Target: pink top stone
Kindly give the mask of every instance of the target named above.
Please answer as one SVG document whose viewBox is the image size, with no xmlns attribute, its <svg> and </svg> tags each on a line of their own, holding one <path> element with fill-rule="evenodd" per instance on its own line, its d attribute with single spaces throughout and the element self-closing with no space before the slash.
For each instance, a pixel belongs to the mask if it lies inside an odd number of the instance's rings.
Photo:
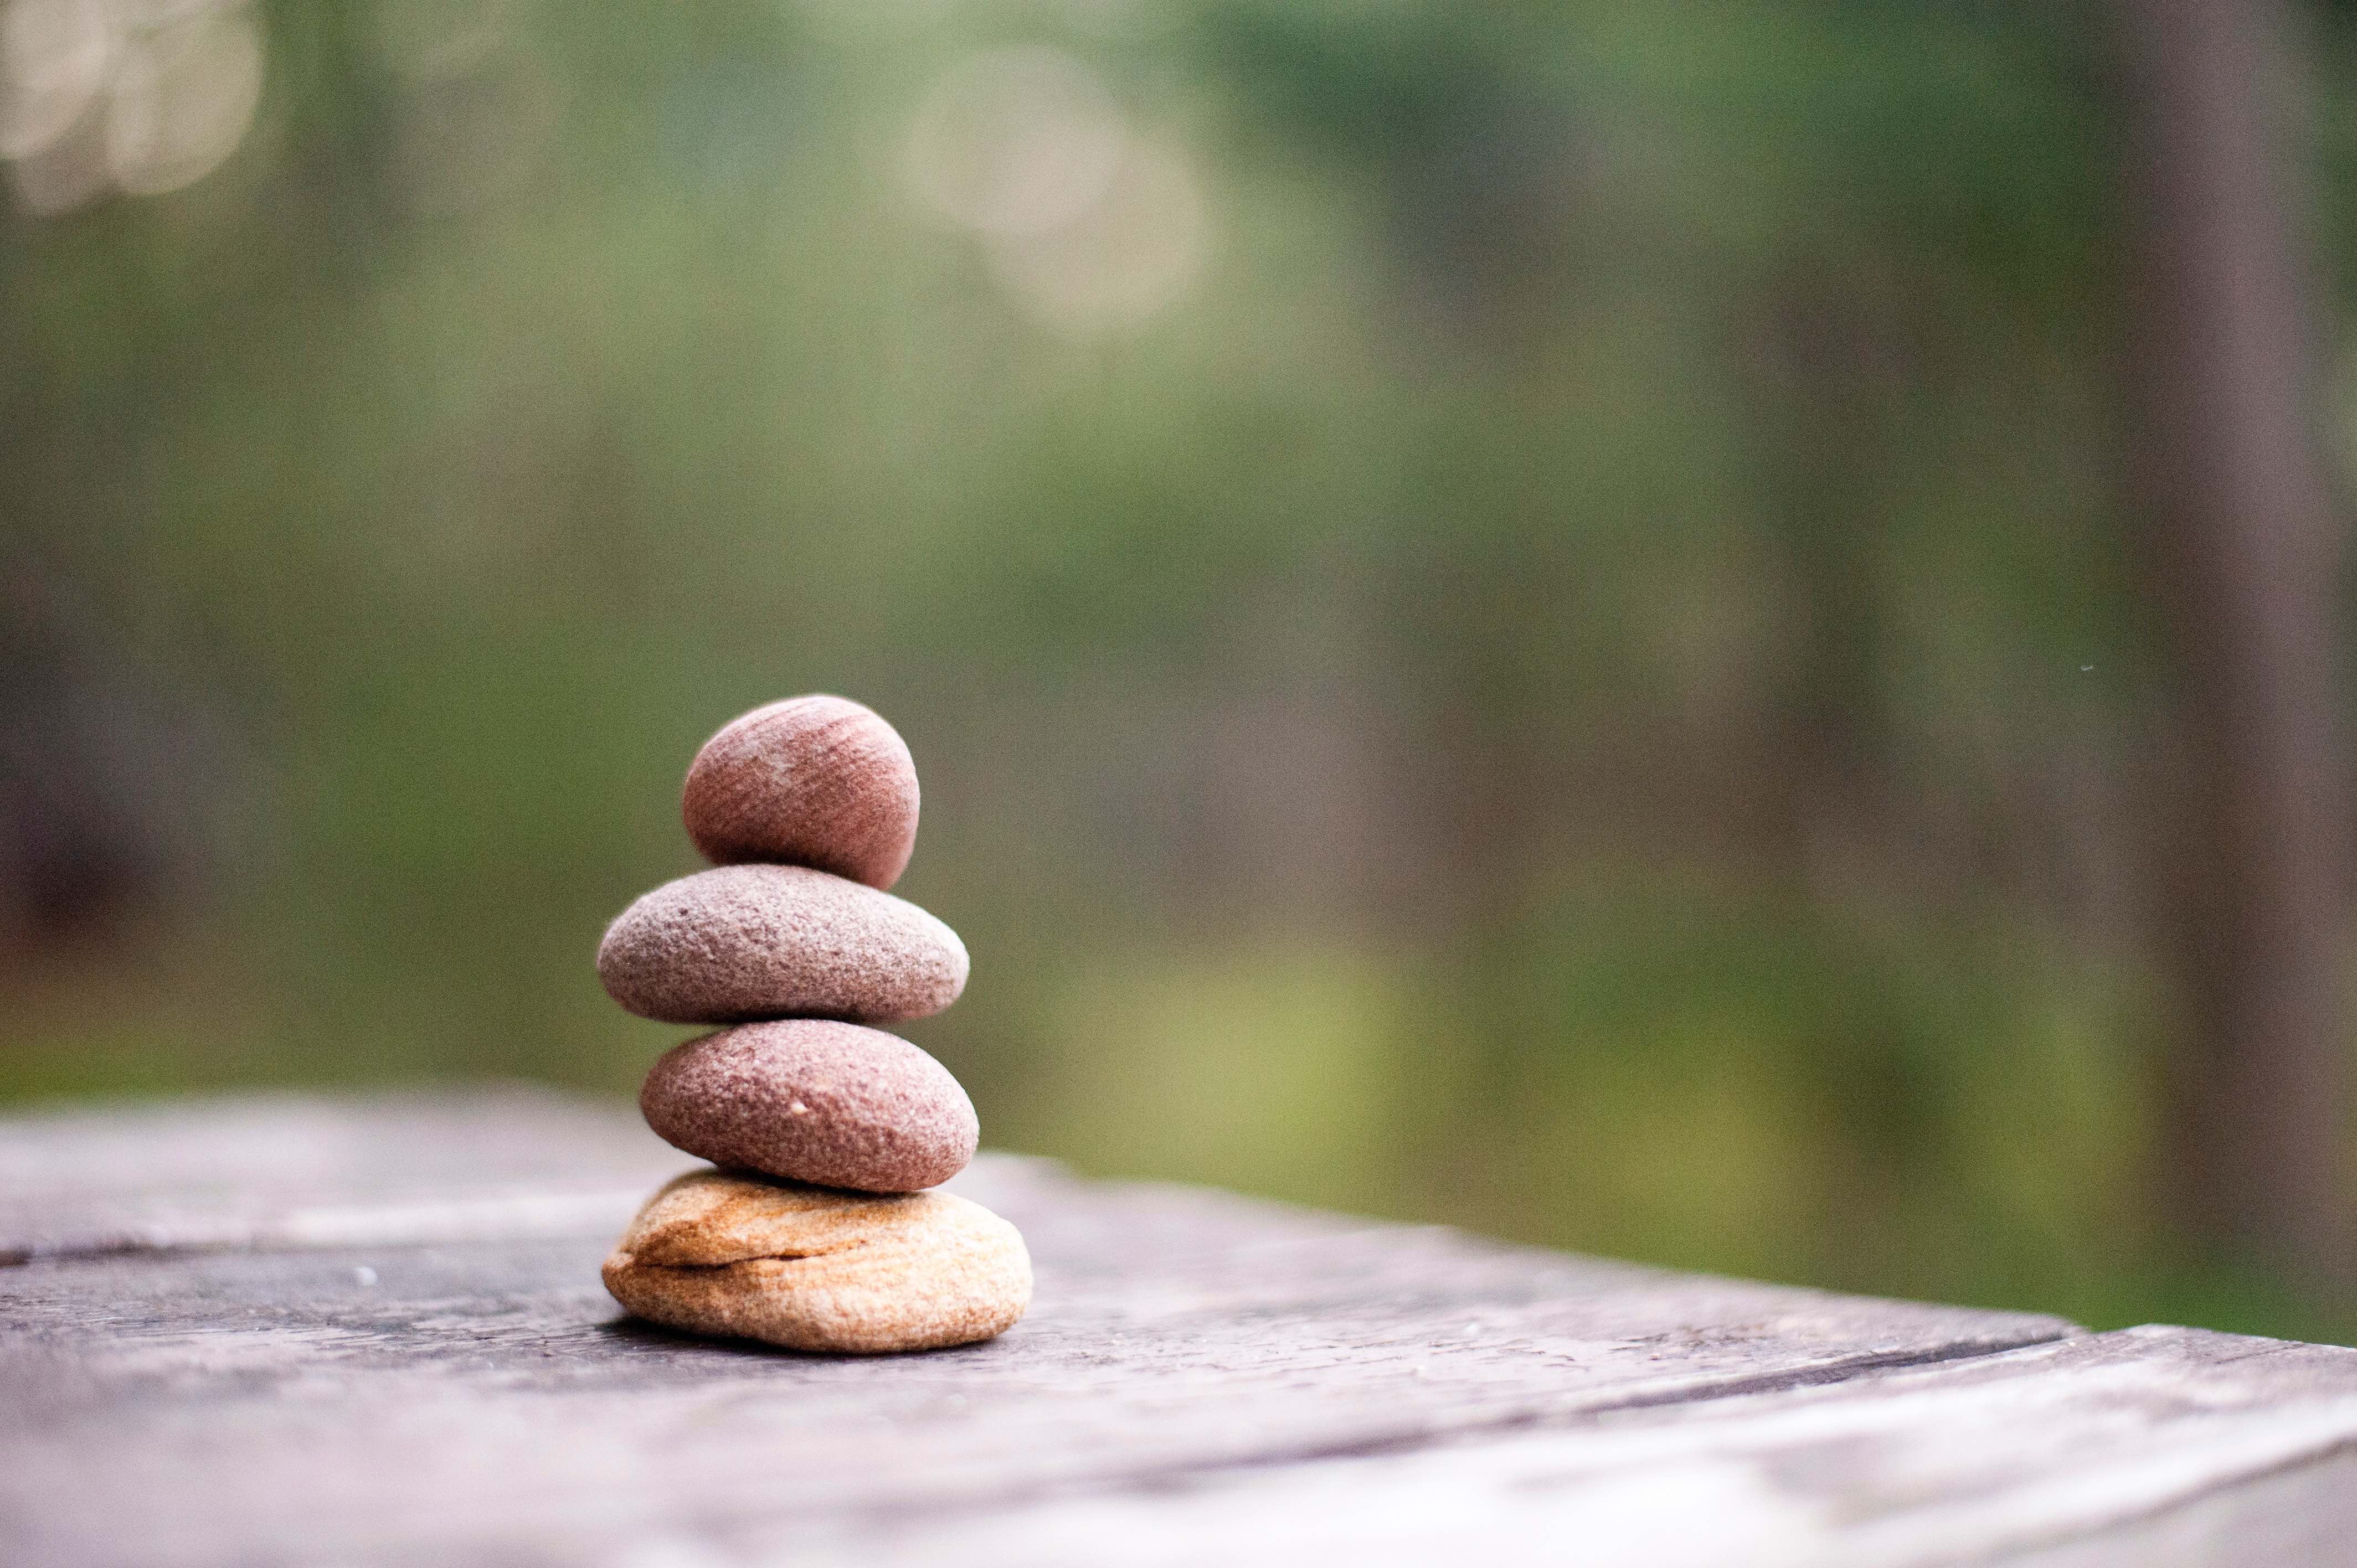
<svg viewBox="0 0 2357 1568">
<path fill-rule="evenodd" d="M 872 710 L 845 698 L 813 693 L 754 709 L 726 725 L 703 746 L 688 770 L 683 793 L 683 820 L 697 849 L 716 865 L 774 861 L 821 869 L 885 890 L 898 880 L 912 854 L 920 795 L 913 758 L 899 734 Z"/>
</svg>

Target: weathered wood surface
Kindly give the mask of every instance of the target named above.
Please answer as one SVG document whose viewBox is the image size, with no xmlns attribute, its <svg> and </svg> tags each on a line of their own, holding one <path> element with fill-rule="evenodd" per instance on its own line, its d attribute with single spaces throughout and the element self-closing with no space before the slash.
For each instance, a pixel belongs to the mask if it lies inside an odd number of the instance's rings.
<svg viewBox="0 0 2357 1568">
<path fill-rule="evenodd" d="M 2051 1318 L 1865 1300 L 1641 1269 L 1181 1189 L 1086 1183 L 1039 1162 L 987 1157 L 956 1185 L 1016 1220 L 1033 1245 L 1040 1288 L 1031 1316 L 992 1345 L 888 1360 L 823 1358 L 692 1341 L 625 1321 L 597 1284 L 597 1262 L 640 1197 L 686 1162 L 619 1110 L 519 1091 L 456 1101 L 260 1101 L 0 1121 L 0 1562 L 14 1563 L 588 1563 L 1286 1562 L 1336 1549 L 1363 1559 L 1786 1563 L 2357 1562 L 2357 1352 L 2162 1328 L 2090 1336 Z"/>
</svg>

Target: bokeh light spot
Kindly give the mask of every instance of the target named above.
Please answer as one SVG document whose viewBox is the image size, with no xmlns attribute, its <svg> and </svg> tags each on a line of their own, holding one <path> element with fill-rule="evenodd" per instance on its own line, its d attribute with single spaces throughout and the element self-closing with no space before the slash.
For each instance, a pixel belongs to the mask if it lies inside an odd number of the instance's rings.
<svg viewBox="0 0 2357 1568">
<path fill-rule="evenodd" d="M 127 39 L 106 124 L 107 163 L 118 185 L 132 195 L 155 195 L 180 188 L 210 173 L 233 153 L 254 119 L 264 82 L 264 50 L 260 32 L 249 12 L 243 6 L 224 10 L 190 9 Z"/>
<path fill-rule="evenodd" d="M 1190 159 L 1178 145 L 1159 141 L 1136 142 L 1101 199 L 1068 224 L 1044 233 L 1005 238 L 993 248 L 998 272 L 1015 294 L 1049 325 L 1072 328 L 1095 328 L 1144 320 L 1183 297 L 1201 271 L 1209 248 L 1209 227 L 1201 185 Z"/>
<path fill-rule="evenodd" d="M 922 207 L 951 222 L 981 233 L 1003 235 L 1038 234 L 1074 220 L 1102 195 L 1122 163 L 1129 136 L 1123 115 L 1098 74 L 1071 55 L 1047 47 L 1027 47 L 976 55 L 954 67 L 938 81 L 919 110 L 908 143 L 906 173 Z"/>
<path fill-rule="evenodd" d="M 106 86 L 115 62 L 118 35 L 111 10 L 98 0 L 10 0 L 0 12 L 0 156 L 13 160 L 34 156 L 63 138 L 84 115 Z"/>
</svg>

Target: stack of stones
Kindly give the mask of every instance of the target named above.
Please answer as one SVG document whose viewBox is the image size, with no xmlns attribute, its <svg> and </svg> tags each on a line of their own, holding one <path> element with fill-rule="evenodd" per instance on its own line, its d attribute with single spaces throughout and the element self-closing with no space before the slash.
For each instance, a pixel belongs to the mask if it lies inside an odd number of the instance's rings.
<svg viewBox="0 0 2357 1568">
<path fill-rule="evenodd" d="M 804 1350 L 881 1353 L 985 1340 L 1011 1326 L 1028 1307 L 1033 1282 L 1027 1250 L 1013 1225 L 967 1199 L 926 1190 L 957 1174 L 975 1153 L 979 1126 L 968 1096 L 946 1069 L 913 1045 L 869 1026 L 933 1015 L 955 1001 L 968 975 L 968 955 L 954 931 L 925 911 L 887 892 L 911 857 L 920 801 L 914 765 L 902 738 L 873 711 L 838 697 L 806 695 L 755 710 L 725 725 L 698 753 L 685 780 L 683 807 L 689 835 L 714 866 L 640 897 L 607 930 L 597 961 L 605 989 L 629 1012 L 663 1022 L 725 1026 L 667 1052 L 646 1078 L 640 1105 L 659 1136 L 715 1165 L 675 1177 L 645 1205 L 603 1267 L 606 1287 L 631 1313 L 689 1332 L 747 1337 Z"/>
</svg>

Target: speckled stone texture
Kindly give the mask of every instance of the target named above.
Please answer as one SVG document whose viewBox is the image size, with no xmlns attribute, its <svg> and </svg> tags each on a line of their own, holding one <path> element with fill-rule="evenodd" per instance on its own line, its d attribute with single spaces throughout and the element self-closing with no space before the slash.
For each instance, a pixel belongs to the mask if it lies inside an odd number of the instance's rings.
<svg viewBox="0 0 2357 1568">
<path fill-rule="evenodd" d="M 895 1036 L 859 1026 L 816 1019 L 748 1024 L 682 1044 L 659 1059 L 643 1084 L 640 1103 L 648 1125 L 673 1146 L 716 1164 L 793 1180 L 875 1192 L 911 1192 L 943 1183 L 970 1163 L 978 1143 L 978 1122 L 970 1100 L 952 1074 L 922 1050 Z"/>
<path fill-rule="evenodd" d="M 1028 1252 L 1015 1227 L 978 1205 L 945 1193 L 867 1196 L 699 1169 L 667 1183 L 641 1210 L 602 1268 L 608 1291 L 628 1310 L 651 1321 L 695 1333 L 748 1337 L 805 1351 L 886 1353 L 946 1347 L 990 1338 L 1017 1322 L 1029 1304 L 1033 1279 Z"/>
<path fill-rule="evenodd" d="M 969 956 L 953 930 L 906 900 L 823 872 L 791 866 L 748 865 L 712 869 L 673 881 L 641 897 L 611 923 L 597 956 L 599 977 L 615 1001 L 635 1015 L 667 1022 L 723 1024 L 793 1015 L 883 1023 L 933 1015 L 953 1003 L 967 979 Z"/>
<path fill-rule="evenodd" d="M 686 830 L 701 853 L 717 865 L 773 862 L 814 867 L 884 890 L 894 885 L 911 857 L 920 808 L 919 782 L 911 756 L 899 734 L 877 714 L 857 703 L 831 695 L 808 695 L 768 704 L 732 720 L 708 740 L 690 765 L 681 805 Z"/>
</svg>

